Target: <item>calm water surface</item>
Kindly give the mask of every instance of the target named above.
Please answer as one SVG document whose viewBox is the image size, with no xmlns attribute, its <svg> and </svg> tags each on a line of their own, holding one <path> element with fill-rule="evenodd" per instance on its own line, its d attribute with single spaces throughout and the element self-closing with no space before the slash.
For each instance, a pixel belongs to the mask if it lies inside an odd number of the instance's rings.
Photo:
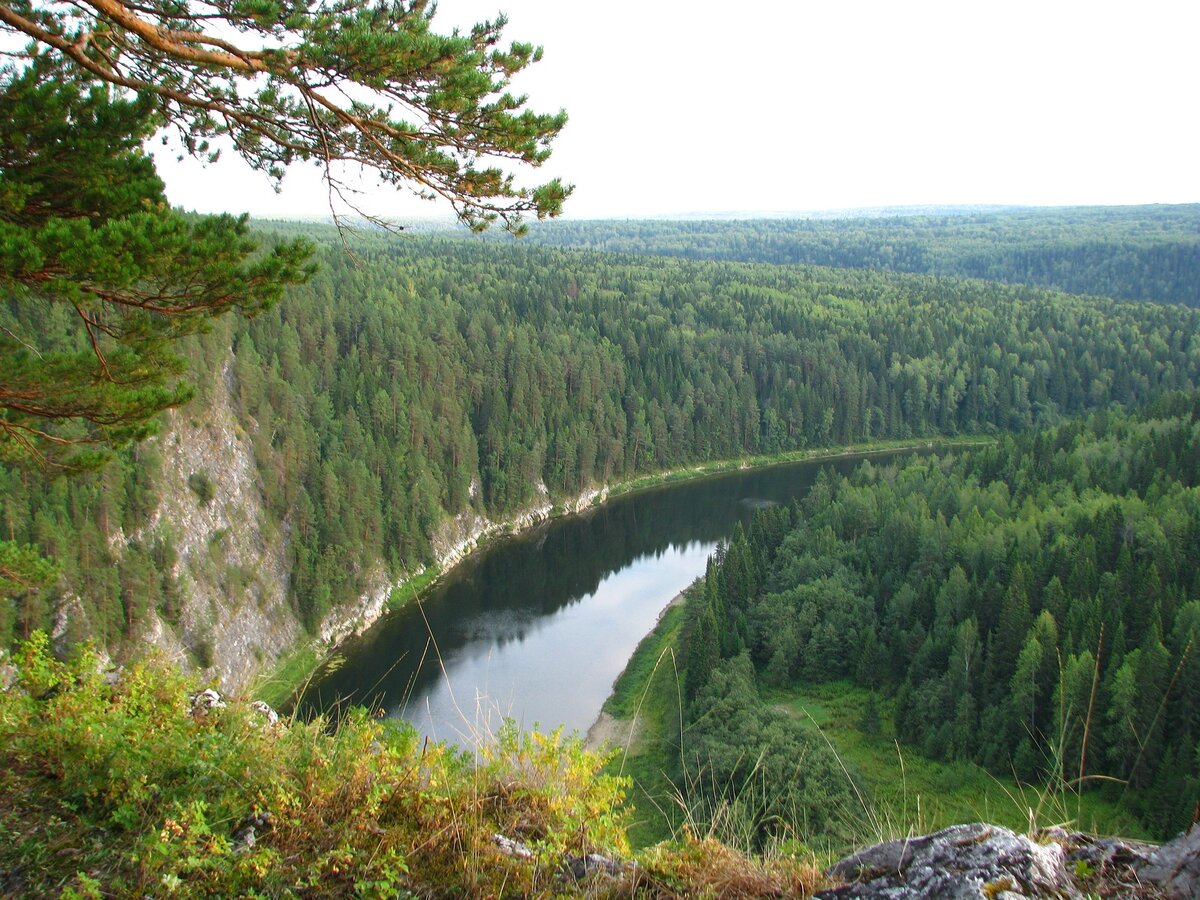
<svg viewBox="0 0 1200 900">
<path fill-rule="evenodd" d="M 848 473 L 862 458 L 801 463 L 737 472 L 621 497 L 583 515 L 552 521 L 524 534 L 492 544 L 449 572 L 435 588 L 342 648 L 343 664 L 317 678 L 298 706 L 304 711 L 327 709 L 338 703 L 366 704 L 412 721 L 423 734 L 468 745 L 511 716 L 522 728 L 563 726 L 583 733 L 590 726 L 637 643 L 650 631 L 666 603 L 704 571 L 707 556 L 761 505 L 790 502 L 806 493 L 822 465 Z"/>
</svg>

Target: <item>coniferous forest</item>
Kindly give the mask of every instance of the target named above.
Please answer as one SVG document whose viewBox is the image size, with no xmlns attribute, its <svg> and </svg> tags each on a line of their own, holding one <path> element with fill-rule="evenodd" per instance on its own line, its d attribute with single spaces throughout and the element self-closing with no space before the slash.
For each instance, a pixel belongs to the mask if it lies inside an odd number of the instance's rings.
<svg viewBox="0 0 1200 900">
<path fill-rule="evenodd" d="M 958 208 L 907 215 L 883 214 L 875 218 L 843 217 L 800 219 L 611 221 L 546 223 L 531 231 L 531 239 L 539 243 L 686 258 L 819 265 L 966 277 L 1043 286 L 1074 293 L 1200 305 L 1200 205 L 985 209 Z"/>
<path fill-rule="evenodd" d="M 1024 429 L 1109 405 L 1143 403 L 1166 391 L 1192 389 L 1200 379 L 1197 312 L 1183 306 L 1084 298 L 1021 286 L 854 270 L 650 258 L 535 246 L 363 235 L 348 256 L 332 230 L 316 230 L 321 265 L 315 277 L 251 323 L 222 321 L 190 349 L 199 397 L 184 414 L 200 420 L 214 379 L 223 377 L 253 447 L 262 497 L 275 526 L 289 531 L 290 600 L 308 627 L 364 590 L 363 574 L 378 560 L 394 573 L 417 571 L 431 559 L 430 537 L 447 517 L 469 509 L 502 518 L 534 500 L 541 484 L 557 499 L 634 475 L 703 461 L 883 439 L 995 433 Z M 27 469 L 0 470 L 5 537 L 57 559 L 62 575 L 50 590 L 26 592 L 4 608 L 4 641 L 51 625 L 57 597 L 72 592 L 86 607 L 94 638 L 111 647 L 136 638 L 151 609 L 170 621 L 178 602 L 171 536 L 117 544 L 113 535 L 137 535 L 156 503 L 156 444 L 135 445 L 107 468 L 79 479 L 46 481 Z M 23 329 L 37 328 L 14 303 L 4 313 Z M 190 484 L 203 504 L 205 472 Z"/>
<path fill-rule="evenodd" d="M 1102 789 L 1134 809 L 1153 833 L 1167 837 L 1192 822 L 1200 768 L 1200 582 L 1200 407 L 1194 394 L 1169 396 L 1132 414 L 1108 411 L 1003 439 L 984 449 L 881 466 L 864 465 L 850 478 L 823 478 L 799 506 L 766 510 L 711 559 L 704 590 L 692 598 L 686 642 L 688 710 L 698 733 L 722 732 L 728 765 L 721 784 L 746 776 L 745 760 L 778 753 L 773 742 L 751 743 L 711 709 L 725 682 L 751 671 L 767 686 L 845 680 L 895 699 L 895 733 L 903 743 L 936 760 L 968 760 L 1032 783 L 1055 779 L 1081 790 Z"/>
</svg>

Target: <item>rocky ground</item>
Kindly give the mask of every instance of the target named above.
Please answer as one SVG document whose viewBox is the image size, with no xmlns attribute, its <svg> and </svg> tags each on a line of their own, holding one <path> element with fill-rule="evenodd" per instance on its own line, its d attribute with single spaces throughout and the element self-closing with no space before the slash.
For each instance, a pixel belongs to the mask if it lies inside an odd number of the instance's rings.
<svg viewBox="0 0 1200 900">
<path fill-rule="evenodd" d="M 822 900 L 910 900 L 935 897 L 950 900 L 1014 900 L 1018 898 L 1168 898 L 1174 900 L 1200 897 L 1200 824 L 1162 847 L 1114 838 L 1097 838 L 1056 828 L 1044 830 L 1031 837 L 986 824 L 954 826 L 931 835 L 882 843 L 858 852 L 837 863 L 826 874 L 841 884 L 819 892 L 816 897 Z"/>
<path fill-rule="evenodd" d="M 828 869 L 820 880 L 828 885 L 811 894 L 807 886 L 755 880 L 729 871 L 725 890 L 715 890 L 713 896 L 742 898 L 808 896 L 815 900 L 1015 900 L 1022 897 L 1043 900 L 1090 900 L 1094 898 L 1129 898 L 1133 900 L 1192 900 L 1200 896 L 1200 825 L 1162 846 L 1111 838 L 1098 838 L 1053 827 L 1029 836 L 984 823 L 954 826 L 930 835 L 885 842 L 852 854 Z M 573 895 L 572 881 L 585 896 L 643 895 L 648 896 L 682 896 L 652 873 L 633 863 L 597 856 L 563 858 L 564 895 Z M 533 852 L 521 844 L 498 835 L 494 838 L 504 854 L 532 859 Z M 724 865 L 739 866 L 736 860 L 725 860 Z"/>
</svg>

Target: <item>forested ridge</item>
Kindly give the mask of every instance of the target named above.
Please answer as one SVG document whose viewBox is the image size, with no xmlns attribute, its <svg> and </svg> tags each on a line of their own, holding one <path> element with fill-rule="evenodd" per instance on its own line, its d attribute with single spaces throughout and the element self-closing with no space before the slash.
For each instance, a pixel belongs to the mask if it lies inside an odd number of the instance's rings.
<svg viewBox="0 0 1200 900">
<path fill-rule="evenodd" d="M 1074 293 L 1200 305 L 1200 205 L 1165 206 L 1034 208 L 894 216 L 797 219 L 597 221 L 544 223 L 531 231 L 530 239 L 543 244 L 703 259 L 820 265 L 966 277 L 1043 286 Z"/>
<path fill-rule="evenodd" d="M 887 438 L 1004 431 L 1111 404 L 1143 402 L 1166 390 L 1193 388 L 1200 376 L 1196 313 L 1188 308 L 1081 298 L 1015 286 L 847 270 L 674 260 L 526 246 L 368 235 L 355 239 L 351 259 L 331 231 L 317 231 L 322 267 L 309 283 L 249 324 L 222 323 L 191 349 L 202 395 L 207 378 L 225 377 L 254 450 L 271 527 L 286 530 L 291 564 L 290 596 L 302 620 L 312 628 L 328 610 L 358 595 L 373 561 L 381 559 L 393 574 L 417 569 L 431 559 L 430 537 L 446 518 L 467 509 L 502 518 L 535 499 L 541 482 L 556 499 L 596 484 L 703 460 Z M 5 536 L 56 557 L 64 572 L 54 590 L 27 593 L 5 608 L 4 635 L 50 625 L 57 596 L 77 592 L 99 639 L 110 646 L 135 637 L 152 609 L 170 621 L 174 602 L 170 530 L 150 541 L 136 538 L 155 502 L 155 445 L 139 445 L 103 471 L 70 484 L 15 469 L 0 472 Z M 205 472 L 196 472 L 192 488 L 205 503 Z M 203 399 L 184 414 L 203 419 Z M 253 575 L 233 573 L 231 591 Z"/>
<path fill-rule="evenodd" d="M 798 507 L 765 510 L 711 559 L 704 587 L 689 604 L 685 690 L 695 733 L 721 733 L 729 743 L 711 764 L 715 791 L 733 792 L 747 776 L 746 760 L 776 753 L 775 744 L 732 726 L 732 713 L 712 710 L 733 683 L 752 704 L 757 683 L 780 686 L 845 679 L 894 699 L 895 733 L 903 743 L 934 759 L 975 761 L 1002 775 L 1103 793 L 1134 810 L 1152 832 L 1165 837 L 1191 823 L 1200 786 L 1200 477 L 1200 401 L 1195 393 L 1169 397 L 1133 414 L 1105 411 L 956 455 L 916 458 L 883 467 L 865 463 L 850 477 L 823 477 Z"/>
</svg>

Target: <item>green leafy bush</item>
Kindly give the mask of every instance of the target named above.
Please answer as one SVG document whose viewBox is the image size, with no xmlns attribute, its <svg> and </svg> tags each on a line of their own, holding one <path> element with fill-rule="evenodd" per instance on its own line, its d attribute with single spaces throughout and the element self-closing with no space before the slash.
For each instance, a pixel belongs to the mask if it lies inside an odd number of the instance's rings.
<svg viewBox="0 0 1200 900">
<path fill-rule="evenodd" d="M 50 656 L 46 635 L 39 633 L 17 650 L 17 684 L 0 695 L 0 829 L 15 838 L 0 845 L 0 869 L 20 873 L 21 889 L 33 895 L 272 895 L 317 892 L 324 896 L 394 896 L 405 891 L 532 894 L 552 891 L 562 854 L 625 851 L 622 779 L 597 774 L 603 759 L 560 735 L 519 734 L 510 726 L 474 760 L 451 746 L 423 743 L 410 725 L 351 710 L 340 723 L 285 721 L 272 725 L 246 702 L 191 714 L 187 698 L 198 687 L 165 662 L 152 658 L 123 671 L 111 685 L 90 651 L 66 665 Z M 504 856 L 492 838 L 499 832 L 535 848 L 534 862 Z"/>
</svg>

